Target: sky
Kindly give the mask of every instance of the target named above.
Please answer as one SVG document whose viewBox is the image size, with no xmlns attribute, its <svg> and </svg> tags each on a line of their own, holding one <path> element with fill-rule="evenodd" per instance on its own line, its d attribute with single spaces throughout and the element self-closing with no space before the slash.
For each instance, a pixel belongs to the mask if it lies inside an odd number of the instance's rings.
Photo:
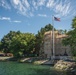
<svg viewBox="0 0 76 75">
<path fill-rule="evenodd" d="M 54 27 L 57 29 L 61 29 L 65 30 L 63 29 L 70 30 L 71 28 L 72 20 L 76 15 L 76 0 L 0 0 L 0 41 L 3 37 L 3 36 L 7 34 L 8 33 L 10 32 L 8 31 L 22 31 L 20 32 L 25 33 L 27 32 L 37 34 L 38 30 L 39 30 L 46 25 L 50 23 L 51 24 L 53 24 L 52 21 L 52 15 L 56 17 L 60 18 L 60 22 L 54 21 L 53 19 L 54 24 Z"/>
</svg>

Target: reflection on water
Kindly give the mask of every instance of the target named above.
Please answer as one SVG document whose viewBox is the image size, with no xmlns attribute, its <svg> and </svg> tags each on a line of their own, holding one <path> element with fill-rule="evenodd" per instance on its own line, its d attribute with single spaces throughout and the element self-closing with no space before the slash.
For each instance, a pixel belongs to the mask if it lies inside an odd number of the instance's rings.
<svg viewBox="0 0 76 75">
<path fill-rule="evenodd" d="M 62 74 L 62 72 L 58 72 L 53 69 L 53 67 L 42 65 L 36 65 L 23 63 L 11 62 L 0 62 L 0 75 L 60 75 L 58 74 L 63 75 L 67 75 L 63 72 Z"/>
</svg>

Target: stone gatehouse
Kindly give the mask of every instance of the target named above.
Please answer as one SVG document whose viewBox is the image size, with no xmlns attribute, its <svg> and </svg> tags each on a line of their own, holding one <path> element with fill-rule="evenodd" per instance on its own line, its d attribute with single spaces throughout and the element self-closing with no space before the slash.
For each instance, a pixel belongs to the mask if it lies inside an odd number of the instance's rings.
<svg viewBox="0 0 76 75">
<path fill-rule="evenodd" d="M 63 46 L 62 41 L 62 39 L 67 38 L 65 37 L 69 37 L 68 36 L 64 34 L 60 34 L 58 31 L 54 31 L 54 37 L 55 43 L 54 44 L 55 52 L 55 56 L 71 56 L 71 51 L 69 46 Z M 45 32 L 44 37 L 44 42 L 43 49 L 44 51 L 43 52 L 46 57 L 49 58 L 52 56 L 53 56 L 53 40 L 52 36 L 53 32 L 51 31 L 47 31 L 49 32 Z"/>
</svg>

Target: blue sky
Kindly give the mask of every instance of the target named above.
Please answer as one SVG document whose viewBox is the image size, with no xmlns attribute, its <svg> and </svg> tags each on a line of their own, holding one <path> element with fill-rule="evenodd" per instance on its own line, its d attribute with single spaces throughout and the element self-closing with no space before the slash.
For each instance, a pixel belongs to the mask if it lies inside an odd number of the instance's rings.
<svg viewBox="0 0 76 75">
<path fill-rule="evenodd" d="M 28 32 L 36 34 L 39 29 L 40 31 L 40 28 L 45 26 L 46 25 L 50 23 L 52 24 L 52 15 L 53 15 L 60 18 L 62 20 L 59 22 L 54 21 L 54 27 L 57 29 L 65 29 L 70 30 L 71 28 L 72 19 L 73 19 L 75 15 L 76 17 L 76 0 L 0 0 L 0 39 L 5 35 L 6 35 L 10 30 L 15 31 L 21 30 L 19 31 L 26 33 L 24 32 Z"/>
</svg>

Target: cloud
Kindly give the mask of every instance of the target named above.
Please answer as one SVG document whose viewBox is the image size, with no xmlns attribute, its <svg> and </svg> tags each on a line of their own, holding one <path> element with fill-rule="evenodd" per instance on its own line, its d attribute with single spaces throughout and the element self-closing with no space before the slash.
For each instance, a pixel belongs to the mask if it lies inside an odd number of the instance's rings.
<svg viewBox="0 0 76 75">
<path fill-rule="evenodd" d="M 22 22 L 18 20 L 17 20 L 11 22 L 20 23 Z"/>
<path fill-rule="evenodd" d="M 47 17 L 47 15 L 45 14 L 38 14 L 38 16 L 43 17 Z"/>
<path fill-rule="evenodd" d="M 34 0 L 32 0 L 33 7 L 37 10 L 38 9 L 37 2 Z"/>
<path fill-rule="evenodd" d="M 22 5 L 23 3 L 25 7 L 28 8 L 30 7 L 30 5 L 27 0 L 23 0 L 22 3 Z"/>
<path fill-rule="evenodd" d="M 72 6 L 70 1 L 68 0 L 63 0 L 65 1 L 59 0 L 61 1 L 57 0 L 58 1 L 54 0 L 49 0 L 47 3 L 46 7 L 52 9 L 56 14 L 57 15 L 61 14 L 59 15 L 61 16 L 65 16 L 69 15 L 72 9 Z"/>
<path fill-rule="evenodd" d="M 27 0 L 11 0 L 11 3 L 13 6 L 17 11 L 17 12 L 26 16 L 30 15 L 29 14 L 28 12 L 30 9 L 30 5 Z"/>
<path fill-rule="evenodd" d="M 4 20 L 9 21 L 11 20 L 10 17 L 0 17 L 0 20 Z"/>
<path fill-rule="evenodd" d="M 5 8 L 6 9 L 11 9 L 10 5 L 8 4 L 7 0 L 0 0 L 0 6 Z"/>
<path fill-rule="evenodd" d="M 63 15 L 61 16 L 66 16 L 70 13 L 71 9 L 71 3 L 69 2 L 70 3 L 65 2 L 63 3 L 61 2 L 55 6 L 55 10 L 53 10 L 57 13 Z"/>
<path fill-rule="evenodd" d="M 19 4 L 19 0 L 13 0 L 13 2 L 16 6 L 17 5 Z"/>
<path fill-rule="evenodd" d="M 0 20 L 5 21 L 17 23 L 21 23 L 22 22 L 18 20 L 14 20 L 14 21 L 10 19 L 12 18 L 8 17 L 0 17 Z"/>
<path fill-rule="evenodd" d="M 55 4 L 54 0 L 49 0 L 46 5 L 46 7 L 50 8 L 54 6 L 55 6 Z"/>
<path fill-rule="evenodd" d="M 46 0 L 32 0 L 32 4 L 35 9 L 38 10 L 39 7 L 45 6 L 45 4 Z"/>
<path fill-rule="evenodd" d="M 40 6 L 41 6 L 45 5 L 45 1 L 47 0 L 38 0 L 38 1 L 37 5 Z"/>
<path fill-rule="evenodd" d="M 42 10 L 45 9 L 46 9 L 47 12 L 47 8 L 50 13 L 52 9 L 54 14 L 52 15 L 56 15 L 62 17 L 63 16 L 64 17 L 74 15 L 72 16 L 76 15 L 76 9 L 75 11 L 76 5 L 76 1 L 72 0 L 9 0 L 9 3 L 8 0 L 0 0 L 0 6 L 5 8 L 8 9 L 12 9 L 12 6 L 14 8 L 17 13 L 23 15 L 27 17 L 33 17 L 35 15 L 39 16 L 36 14 L 39 14 L 41 12 L 45 12 L 44 15 L 46 12 Z M 45 16 L 43 15 L 38 15 L 41 16 Z"/>
</svg>

